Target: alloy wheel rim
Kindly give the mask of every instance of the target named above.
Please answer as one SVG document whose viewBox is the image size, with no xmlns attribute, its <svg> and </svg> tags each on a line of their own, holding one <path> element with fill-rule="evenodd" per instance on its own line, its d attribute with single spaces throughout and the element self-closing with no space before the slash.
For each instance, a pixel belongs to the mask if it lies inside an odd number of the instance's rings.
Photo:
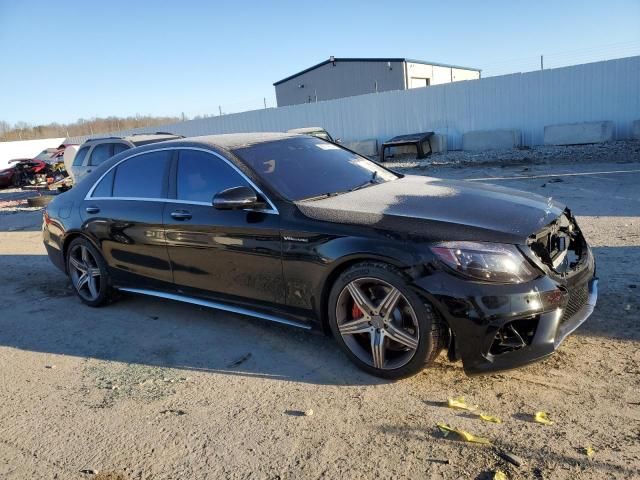
<svg viewBox="0 0 640 480">
<path fill-rule="evenodd" d="M 83 299 L 90 301 L 94 301 L 98 298 L 100 291 L 100 283 L 101 277 L 100 270 L 94 257 L 87 247 L 83 245 L 77 245 L 70 251 L 69 258 L 69 267 L 71 279 L 75 289 Z"/>
<path fill-rule="evenodd" d="M 344 287 L 339 296 L 336 308 L 336 314 L 338 329 L 344 342 L 354 355 L 372 367 L 385 370 L 400 368 L 408 363 L 414 356 L 419 344 L 419 326 L 415 311 L 407 299 L 396 287 L 382 280 L 373 278 L 361 278 L 352 281 Z"/>
</svg>

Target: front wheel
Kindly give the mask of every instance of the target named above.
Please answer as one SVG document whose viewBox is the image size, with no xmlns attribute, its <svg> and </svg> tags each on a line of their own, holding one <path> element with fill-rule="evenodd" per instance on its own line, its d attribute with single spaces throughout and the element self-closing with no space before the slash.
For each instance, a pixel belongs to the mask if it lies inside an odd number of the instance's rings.
<svg viewBox="0 0 640 480">
<path fill-rule="evenodd" d="M 399 379 L 416 374 L 435 359 L 442 349 L 445 336 L 444 325 L 438 314 L 413 291 L 401 273 L 389 265 L 375 262 L 357 264 L 341 274 L 333 286 L 329 298 L 329 321 L 331 330 L 339 345 L 353 362 L 362 369 L 374 375 L 389 379 Z"/>
</svg>

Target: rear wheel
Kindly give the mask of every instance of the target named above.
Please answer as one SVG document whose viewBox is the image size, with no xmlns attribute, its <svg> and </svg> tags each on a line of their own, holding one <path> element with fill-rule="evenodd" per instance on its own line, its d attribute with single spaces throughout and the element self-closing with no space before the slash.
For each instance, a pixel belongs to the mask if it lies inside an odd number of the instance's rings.
<svg viewBox="0 0 640 480">
<path fill-rule="evenodd" d="M 350 268 L 340 275 L 332 289 L 329 300 L 329 320 L 331 329 L 339 345 L 356 365 L 374 375 L 390 379 L 397 379 L 416 374 L 435 359 L 443 348 L 444 330 L 442 321 L 433 309 L 410 288 L 407 281 L 399 271 L 389 265 L 380 263 L 361 263 Z"/>
<path fill-rule="evenodd" d="M 78 238 L 72 241 L 68 249 L 67 258 L 67 270 L 74 289 L 77 294 L 84 303 L 90 306 L 95 307 L 102 305 L 109 300 L 110 292 L 110 281 L 105 261 L 99 251 L 87 240 L 83 238 Z"/>
</svg>

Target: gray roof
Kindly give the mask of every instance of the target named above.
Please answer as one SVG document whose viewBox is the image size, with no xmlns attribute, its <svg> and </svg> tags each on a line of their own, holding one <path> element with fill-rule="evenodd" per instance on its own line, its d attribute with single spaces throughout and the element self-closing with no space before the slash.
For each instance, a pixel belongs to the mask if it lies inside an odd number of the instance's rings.
<svg viewBox="0 0 640 480">
<path fill-rule="evenodd" d="M 407 58 L 331 58 L 326 60 L 276 82 L 273 85 L 275 86 L 320 67 L 330 63 L 349 62 L 401 62 L 414 63 L 459 69 L 477 71 L 480 73 L 481 69 L 450 64 L 447 64 Z"/>
</svg>

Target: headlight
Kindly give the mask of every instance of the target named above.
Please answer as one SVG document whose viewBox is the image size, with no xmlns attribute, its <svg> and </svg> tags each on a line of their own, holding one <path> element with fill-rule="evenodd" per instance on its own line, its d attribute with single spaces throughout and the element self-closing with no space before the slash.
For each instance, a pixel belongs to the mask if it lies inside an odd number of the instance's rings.
<svg viewBox="0 0 640 480">
<path fill-rule="evenodd" d="M 540 274 L 528 262 L 514 245 L 471 242 L 444 242 L 431 247 L 431 251 L 445 264 L 460 274 L 476 280 L 501 283 L 524 283 L 535 278 Z"/>
</svg>

